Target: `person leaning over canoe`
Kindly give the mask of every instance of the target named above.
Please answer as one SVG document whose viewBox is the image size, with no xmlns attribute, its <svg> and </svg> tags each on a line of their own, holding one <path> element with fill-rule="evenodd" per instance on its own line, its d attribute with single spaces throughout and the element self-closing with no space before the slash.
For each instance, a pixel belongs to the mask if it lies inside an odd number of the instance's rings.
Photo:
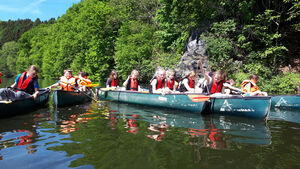
<svg viewBox="0 0 300 169">
<path fill-rule="evenodd" d="M 195 86 L 196 72 L 194 71 L 189 71 L 188 73 L 187 71 L 185 78 L 183 78 L 179 87 L 179 91 L 182 92 L 195 92 Z"/>
<path fill-rule="evenodd" d="M 151 83 L 150 89 L 149 92 L 152 93 L 163 93 L 164 91 L 164 89 L 166 85 L 166 73 L 164 69 L 159 69 L 157 72 L 155 77 L 150 81 Z"/>
<path fill-rule="evenodd" d="M 250 76 L 250 80 L 244 80 L 241 85 L 243 91 L 248 94 L 245 94 L 245 96 L 267 96 L 267 93 L 265 92 L 261 92 L 258 88 L 257 84 L 256 84 L 259 78 L 258 75 L 254 74 L 253 74 L 251 75 Z"/>
<path fill-rule="evenodd" d="M 140 91 L 139 81 L 138 80 L 139 72 L 137 70 L 133 70 L 131 73 L 130 77 L 129 75 L 128 77 L 123 84 L 124 87 L 125 85 L 126 90 L 135 91 Z"/>
<path fill-rule="evenodd" d="M 233 79 L 229 79 L 231 80 L 227 81 L 223 84 L 224 86 L 224 90 L 225 94 L 230 95 L 238 95 L 246 92 L 242 91 L 244 90 L 234 87 L 236 83 L 237 82 Z"/>
<path fill-rule="evenodd" d="M 68 91 L 72 91 L 76 90 L 76 89 L 78 86 L 76 80 L 76 79 L 72 74 L 72 70 L 68 69 L 64 70 L 64 76 L 61 76 L 59 81 L 56 83 L 46 88 L 52 89 L 51 88 L 59 87 L 60 85 L 61 89 L 61 90 Z"/>
<path fill-rule="evenodd" d="M 226 74 L 225 72 L 221 70 L 217 70 L 216 72 L 212 72 L 206 73 L 203 68 L 202 66 L 202 62 L 199 60 L 198 64 L 201 70 L 202 75 L 203 74 L 207 85 L 204 87 L 203 92 L 206 93 L 212 94 L 216 93 L 220 93 L 225 94 L 223 85 L 226 80 Z"/>
<path fill-rule="evenodd" d="M 8 88 L 0 89 L 0 100 L 10 100 L 12 101 L 26 98 L 33 97 L 34 99 L 37 98 L 37 97 L 39 93 L 39 87 L 38 78 L 37 73 L 38 75 L 38 69 L 35 65 L 31 65 L 28 69 L 29 70 L 24 72 L 20 74 L 19 74 L 15 80 L 15 83 Z M 16 87 L 16 92 L 10 89 L 15 89 Z"/>
<path fill-rule="evenodd" d="M 118 74 L 116 70 L 113 70 L 110 74 L 110 75 L 106 82 L 106 87 L 109 88 L 114 87 L 112 88 L 117 88 L 119 87 L 118 80 Z"/>
<path fill-rule="evenodd" d="M 88 79 L 88 75 L 90 75 L 86 72 L 81 72 L 78 77 L 77 81 L 78 87 L 80 91 L 87 91 L 87 89 L 86 85 L 88 85 L 92 83 L 90 79 Z"/>
</svg>

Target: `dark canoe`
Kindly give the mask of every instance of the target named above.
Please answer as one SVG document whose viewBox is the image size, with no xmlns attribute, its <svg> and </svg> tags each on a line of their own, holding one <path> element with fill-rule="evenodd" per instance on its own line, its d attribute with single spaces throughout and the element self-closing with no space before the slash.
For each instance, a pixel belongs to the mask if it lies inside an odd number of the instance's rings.
<svg viewBox="0 0 300 169">
<path fill-rule="evenodd" d="M 47 103 L 49 99 L 50 91 L 48 90 L 42 90 L 41 88 L 39 96 L 35 99 L 31 98 L 21 99 L 23 100 L 18 100 L 11 102 L 1 101 L 0 104 L 0 117 L 3 117 L 16 115 L 25 113 L 33 111 L 43 106 Z"/>
<path fill-rule="evenodd" d="M 53 97 L 54 105 L 60 107 L 76 105 L 81 104 L 86 102 L 91 101 L 91 94 L 86 92 L 87 93 L 79 92 L 64 91 L 60 90 L 54 90 L 53 93 Z"/>
<path fill-rule="evenodd" d="M 247 97 L 235 95 L 233 96 L 211 96 L 211 104 L 210 106 L 211 112 L 221 114 L 231 115 L 245 117 L 255 118 L 259 119 L 263 119 L 267 118 L 270 111 L 270 104 L 271 106 L 270 99 L 272 97 L 266 96 L 245 96 Z"/>
<path fill-rule="evenodd" d="M 272 108 L 287 109 L 300 109 L 300 95 L 277 95 L 275 96 L 271 96 L 271 106 Z"/>
<path fill-rule="evenodd" d="M 125 91 L 115 90 L 108 91 L 102 90 L 98 88 L 97 91 L 99 101 L 100 100 L 114 101 L 135 104 L 149 106 L 157 107 L 161 107 L 175 109 L 184 110 L 192 112 L 197 112 L 201 113 L 204 109 L 206 105 L 206 101 L 209 100 L 209 96 L 206 95 L 193 93 L 194 94 L 167 94 L 165 95 L 142 92 Z"/>
</svg>

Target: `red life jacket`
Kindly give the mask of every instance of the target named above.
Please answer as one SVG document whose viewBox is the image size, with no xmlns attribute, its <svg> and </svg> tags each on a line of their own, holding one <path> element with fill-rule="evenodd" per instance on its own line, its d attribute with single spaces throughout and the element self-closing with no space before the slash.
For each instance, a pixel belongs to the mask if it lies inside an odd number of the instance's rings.
<svg viewBox="0 0 300 169">
<path fill-rule="evenodd" d="M 192 78 L 188 77 L 184 78 L 181 82 L 181 86 L 180 84 L 179 90 L 180 92 L 184 92 L 188 91 L 183 83 L 183 80 L 186 79 L 188 80 L 188 84 L 190 88 L 194 88 L 195 86 L 195 82 Z"/>
<path fill-rule="evenodd" d="M 17 90 L 19 90 L 24 91 L 30 94 L 33 94 L 34 92 L 34 81 L 38 78 L 31 78 L 29 75 L 26 79 L 27 72 L 25 72 L 27 71 L 23 72 L 19 78 L 17 86 Z"/>
<path fill-rule="evenodd" d="M 195 86 L 195 82 L 192 78 L 188 77 L 188 81 L 189 85 L 190 88 L 194 88 Z"/>
<path fill-rule="evenodd" d="M 174 79 L 170 80 L 167 79 L 167 87 L 171 90 L 173 90 L 174 85 L 175 81 Z"/>
<path fill-rule="evenodd" d="M 161 79 L 159 76 L 158 78 L 155 79 L 157 79 L 156 90 L 164 87 L 165 85 L 165 79 Z"/>
<path fill-rule="evenodd" d="M 133 91 L 137 91 L 138 89 L 138 83 L 137 79 L 130 78 L 129 81 L 130 79 L 130 90 Z"/>
<path fill-rule="evenodd" d="M 223 81 L 220 81 L 218 84 L 214 79 L 215 75 L 210 76 L 212 77 L 212 82 L 210 86 L 209 85 L 210 91 L 211 94 L 216 93 L 217 93 L 221 92 L 223 85 Z"/>
<path fill-rule="evenodd" d="M 110 88 L 111 87 L 117 87 L 118 84 L 117 79 L 115 79 L 111 80 Z"/>
</svg>

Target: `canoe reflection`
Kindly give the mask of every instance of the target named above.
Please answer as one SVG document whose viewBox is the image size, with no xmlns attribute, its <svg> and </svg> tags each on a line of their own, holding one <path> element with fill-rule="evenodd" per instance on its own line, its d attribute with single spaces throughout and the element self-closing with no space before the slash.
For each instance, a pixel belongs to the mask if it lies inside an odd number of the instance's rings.
<svg viewBox="0 0 300 169">
<path fill-rule="evenodd" d="M 70 133 L 75 131 L 78 130 L 78 125 L 81 124 L 87 123 L 87 121 L 93 119 L 85 116 L 90 115 L 92 111 L 91 109 L 95 106 L 97 106 L 98 105 L 88 104 L 85 105 L 79 106 L 75 106 L 64 108 L 59 108 L 55 107 L 53 111 L 53 115 L 55 116 L 55 121 L 60 127 L 60 132 L 63 133 Z"/>
<path fill-rule="evenodd" d="M 290 122 L 299 123 L 300 123 L 300 110 L 295 110 L 283 109 L 273 108 L 275 109 L 271 109 L 269 117 L 269 120 L 281 120 Z"/>
<path fill-rule="evenodd" d="M 148 130 L 146 136 L 157 141 L 161 141 L 169 130 L 174 127 L 185 129 L 185 133 L 189 136 L 189 144 L 212 148 L 215 149 L 222 149 L 227 148 L 227 142 L 228 140 L 236 142 L 265 145 L 271 144 L 271 137 L 269 129 L 266 125 L 265 121 L 259 120 L 218 115 L 205 115 L 186 113 L 182 111 L 178 111 L 165 109 L 161 109 L 141 106 L 114 102 L 107 102 L 107 104 L 110 114 L 114 117 L 110 123 L 117 123 L 115 118 L 126 120 L 126 127 L 128 132 L 136 134 L 139 132 L 139 122 L 144 121 L 149 123 L 147 128 Z"/>
<path fill-rule="evenodd" d="M 0 121 L 1 125 L 0 132 L 0 152 L 3 149 L 19 146 L 26 146 L 27 153 L 29 154 L 33 154 L 37 151 L 38 147 L 38 145 L 33 145 L 36 141 L 39 136 L 39 134 L 37 130 L 37 127 L 41 121 L 46 121 L 50 119 L 51 119 L 49 113 L 39 113 L 35 114 L 26 114 L 10 119 L 11 118 L 5 119 L 1 119 Z M 2 158 L 0 153 L 0 155 L 0 160 L 4 159 Z"/>
</svg>

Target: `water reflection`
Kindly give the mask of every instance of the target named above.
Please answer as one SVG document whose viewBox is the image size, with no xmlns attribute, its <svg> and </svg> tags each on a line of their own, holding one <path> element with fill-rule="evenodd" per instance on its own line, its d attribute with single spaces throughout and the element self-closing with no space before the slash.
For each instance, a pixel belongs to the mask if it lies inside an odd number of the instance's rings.
<svg viewBox="0 0 300 169">
<path fill-rule="evenodd" d="M 290 122 L 299 123 L 300 123 L 300 110 L 295 110 L 283 109 L 273 108 L 275 109 L 271 109 L 269 117 L 269 120 L 281 120 Z"/>
<path fill-rule="evenodd" d="M 139 130 L 139 121 L 144 121 L 149 123 L 147 128 L 151 134 L 147 134 L 146 136 L 160 142 L 170 127 L 182 128 L 189 137 L 189 145 L 197 145 L 214 149 L 226 149 L 227 145 L 226 140 L 229 140 L 237 142 L 254 144 L 267 145 L 271 143 L 271 135 L 269 130 L 264 121 L 259 120 L 217 115 L 208 115 L 202 116 L 198 114 L 191 114 L 180 111 L 152 108 L 134 105 L 122 104 L 124 103 L 107 102 L 110 116 L 114 116 L 114 123 L 117 123 L 115 118 L 124 119 L 126 122 L 126 127 L 128 132 L 137 134 Z"/>
<path fill-rule="evenodd" d="M 34 145 L 39 135 L 38 127 L 40 122 L 45 121 L 47 121 L 51 119 L 49 113 L 42 113 L 40 114 L 31 114 L 23 115 L 12 118 L 10 118 L 0 119 L 1 128 L 0 129 L 0 152 L 1 152 L 2 149 L 10 148 L 18 146 L 25 146 L 28 154 L 33 154 L 37 151 L 38 147 L 38 145 Z M 1 158 L 0 157 L 1 161 L 3 158 L 0 154 Z"/>
</svg>

